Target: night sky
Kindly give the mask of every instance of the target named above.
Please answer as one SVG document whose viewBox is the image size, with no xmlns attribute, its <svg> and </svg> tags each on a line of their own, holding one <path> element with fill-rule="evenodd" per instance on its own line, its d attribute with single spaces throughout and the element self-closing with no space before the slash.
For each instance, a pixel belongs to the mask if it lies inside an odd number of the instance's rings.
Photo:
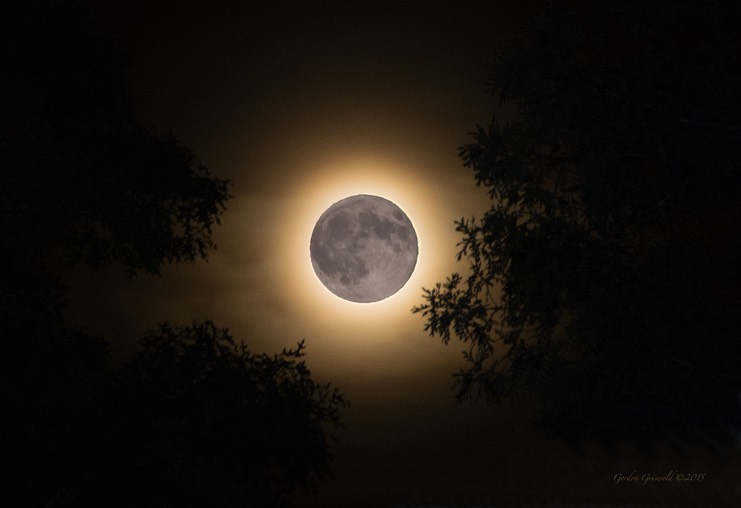
<svg viewBox="0 0 741 508">
<path fill-rule="evenodd" d="M 646 455 L 627 444 L 610 451 L 590 442 L 578 450 L 540 434 L 532 425 L 533 405 L 526 399 L 499 404 L 455 403 L 451 374 L 462 366 L 461 344 L 444 345 L 424 331 L 424 319 L 410 310 L 422 302 L 422 289 L 466 267 L 457 261 L 455 219 L 480 215 L 489 199 L 457 157 L 457 150 L 477 124 L 487 124 L 498 102 L 486 92 L 486 64 L 495 49 L 525 29 L 528 18 L 546 7 L 542 1 L 385 2 L 334 1 L 312 2 L 155 2 L 93 2 L 94 19 L 129 55 L 126 84 L 142 124 L 173 132 L 216 176 L 230 180 L 232 198 L 214 235 L 217 246 L 207 259 L 165 268 L 161 276 L 140 275 L 131 282 L 118 265 L 95 271 L 82 266 L 64 274 L 70 288 L 66 321 L 108 339 L 115 364 L 134 351 L 141 333 L 163 321 L 181 324 L 209 318 L 247 343 L 252 351 L 273 353 L 306 339 L 308 364 L 317 380 L 339 386 L 353 405 L 342 413 L 344 424 L 332 449 L 334 478 L 298 501 L 298 506 L 386 506 L 513 502 L 678 503 L 728 502 L 741 492 L 731 484 L 738 465 L 717 465 L 709 456 L 662 451 Z M 325 289 L 313 273 L 308 244 L 315 221 L 331 204 L 349 195 L 375 194 L 394 201 L 410 217 L 419 238 L 419 260 L 411 279 L 397 294 L 380 302 L 362 305 L 341 300 Z M 664 474 L 671 469 L 710 473 L 712 480 L 701 485 L 614 484 L 615 474 Z"/>
</svg>

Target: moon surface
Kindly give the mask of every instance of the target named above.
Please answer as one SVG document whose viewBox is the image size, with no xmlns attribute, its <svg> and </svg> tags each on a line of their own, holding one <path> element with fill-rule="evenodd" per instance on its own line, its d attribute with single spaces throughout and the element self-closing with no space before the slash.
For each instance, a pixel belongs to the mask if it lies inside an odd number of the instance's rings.
<svg viewBox="0 0 741 508">
<path fill-rule="evenodd" d="M 339 297 L 352 302 L 365 303 L 380 301 L 394 294 L 404 286 L 414 271 L 418 255 L 417 235 L 411 222 L 405 213 L 391 201 L 377 196 L 361 194 L 348 197 L 333 204 L 319 217 L 312 234 L 310 244 L 311 261 L 316 275 L 328 290 Z"/>
</svg>

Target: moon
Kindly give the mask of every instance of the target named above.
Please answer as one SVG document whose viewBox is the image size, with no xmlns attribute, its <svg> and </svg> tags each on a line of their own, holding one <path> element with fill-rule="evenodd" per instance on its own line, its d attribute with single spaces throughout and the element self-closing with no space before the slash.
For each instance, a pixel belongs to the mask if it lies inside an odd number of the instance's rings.
<svg viewBox="0 0 741 508">
<path fill-rule="evenodd" d="M 394 294 L 404 286 L 414 271 L 418 255 L 417 235 L 409 218 L 396 204 L 379 196 L 360 194 L 345 198 L 333 204 L 320 216 L 313 230 L 310 242 L 310 255 L 313 268 L 318 278 L 328 290 L 339 297 L 352 302 L 365 303 L 380 301 Z"/>
</svg>

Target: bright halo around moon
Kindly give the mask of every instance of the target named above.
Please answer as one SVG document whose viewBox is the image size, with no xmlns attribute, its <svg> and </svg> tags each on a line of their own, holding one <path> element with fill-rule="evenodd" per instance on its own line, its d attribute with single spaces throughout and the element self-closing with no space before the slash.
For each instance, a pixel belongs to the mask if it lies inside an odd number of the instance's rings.
<svg viewBox="0 0 741 508">
<path fill-rule="evenodd" d="M 446 197 L 447 188 L 441 191 L 435 187 L 423 185 L 426 172 L 415 165 L 391 157 L 373 156 L 359 156 L 352 154 L 305 161 L 305 171 L 299 173 L 291 186 L 290 194 L 302 197 L 296 200 L 294 208 L 287 209 L 281 201 L 272 204 L 276 221 L 268 230 L 271 236 L 267 239 L 277 260 L 275 271 L 264 276 L 271 276 L 275 282 L 276 293 L 274 300 L 298 321 L 311 320 L 339 333 L 346 333 L 348 326 L 373 326 L 381 320 L 389 326 L 404 326 L 414 319 L 410 311 L 413 306 L 420 304 L 423 287 L 430 287 L 444 274 L 452 271 L 451 260 L 455 259 L 455 244 L 459 237 L 452 226 L 451 212 L 440 205 Z M 358 303 L 339 297 L 326 288 L 315 272 L 310 255 L 310 244 L 313 231 L 322 214 L 334 203 L 348 197 L 362 194 L 380 196 L 398 205 L 412 223 L 417 237 L 418 254 L 414 270 L 406 284 L 394 294 L 382 300 L 369 303 Z M 378 335 L 379 340 L 392 339 Z"/>
<path fill-rule="evenodd" d="M 310 255 L 314 272 L 325 287 L 339 298 L 358 303 L 368 303 L 380 301 L 394 294 L 404 286 L 413 273 L 418 257 L 417 235 L 409 218 L 396 204 L 382 197 L 364 194 L 345 198 L 333 204 L 321 215 L 314 228 L 310 243 Z"/>
</svg>

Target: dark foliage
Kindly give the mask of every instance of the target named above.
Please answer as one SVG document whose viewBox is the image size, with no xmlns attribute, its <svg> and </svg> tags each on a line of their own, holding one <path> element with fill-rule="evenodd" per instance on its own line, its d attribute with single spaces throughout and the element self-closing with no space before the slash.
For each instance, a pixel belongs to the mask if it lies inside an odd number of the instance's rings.
<svg viewBox="0 0 741 508">
<path fill-rule="evenodd" d="M 87 467 L 75 476 L 76 484 L 57 501 L 60 506 L 282 506 L 297 487 L 310 488 L 329 473 L 328 425 L 340 425 L 340 410 L 346 403 L 341 393 L 327 385 L 317 384 L 303 361 L 304 343 L 277 355 L 251 354 L 243 343 L 236 343 L 226 329 L 218 329 L 211 321 L 184 327 L 173 327 L 167 324 L 143 338 L 141 350 L 121 369 L 112 376 L 101 394 L 100 406 Z"/>
<path fill-rule="evenodd" d="M 67 265 L 80 263 L 96 267 L 119 262 L 131 276 L 143 271 L 157 274 L 165 264 L 204 258 L 213 246 L 212 230 L 226 206 L 228 181 L 213 177 L 188 148 L 139 124 L 123 84 L 124 57 L 106 37 L 96 31 L 91 12 L 78 1 L 33 0 L 3 2 L 0 20 L 0 230 L 4 242 L 0 254 L 0 376 L 4 429 L 0 444 L 4 478 L 0 506 L 128 506 L 276 506 L 284 503 L 289 492 L 299 487 L 310 487 L 328 474 L 330 426 L 339 425 L 339 411 L 346 403 L 338 390 L 314 382 L 303 360 L 304 344 L 275 356 L 253 353 L 209 322 L 178 329 L 167 325 L 145 337 L 141 350 L 122 369 L 110 370 L 106 340 L 66 328 L 63 317 L 65 290 L 58 273 Z"/>
<path fill-rule="evenodd" d="M 138 124 L 132 103 L 123 86 L 124 56 L 110 41 L 96 31 L 90 14 L 80 2 L 29 1 L 9 3 L 3 17 L 3 68 L 0 86 L 0 147 L 2 236 L 11 239 L 9 254 L 22 256 L 51 255 L 68 263 L 84 262 L 98 266 L 121 261 L 131 276 L 142 270 L 157 274 L 163 264 L 205 258 L 213 243 L 211 235 L 228 198 L 228 182 L 213 177 L 188 148 L 180 145 L 172 134 L 159 134 Z"/>
<path fill-rule="evenodd" d="M 739 8 L 714 2 L 656 2 L 600 2 L 567 15 L 550 13 L 536 20 L 525 37 L 497 53 L 490 66 L 490 89 L 518 109 L 517 119 L 504 125 L 494 121 L 488 128 L 478 127 L 473 142 L 459 148 L 464 166 L 474 169 L 476 185 L 487 188 L 493 205 L 479 218 L 456 222 L 462 237 L 458 259 L 469 261 L 468 275 L 455 274 L 424 293 L 425 303 L 412 310 L 427 317 L 426 330 L 448 343 L 452 336 L 467 344 L 468 367 L 456 374 L 459 399 L 478 393 L 495 400 L 529 391 L 541 399 L 541 422 L 550 430 L 574 439 L 582 437 L 654 439 L 661 435 L 684 439 L 706 438 L 719 444 L 731 438 L 739 421 L 737 393 L 741 384 L 741 344 L 738 339 L 741 243 L 738 238 L 741 149 Z"/>
<path fill-rule="evenodd" d="M 105 372 L 106 349 L 104 340 L 61 328 L 47 330 L 42 336 L 22 335 L 3 362 L 3 399 L 7 414 L 4 421 L 3 457 L 9 489 L 1 499 L 14 506 L 117 507 L 286 506 L 290 495 L 298 489 L 308 490 L 329 477 L 331 431 L 341 426 L 340 410 L 348 405 L 341 393 L 329 384 L 316 384 L 303 360 L 305 343 L 276 355 L 250 353 L 243 342 L 237 343 L 228 332 L 207 321 L 186 327 L 163 325 L 143 338 L 140 350 L 122 368 Z"/>
</svg>

